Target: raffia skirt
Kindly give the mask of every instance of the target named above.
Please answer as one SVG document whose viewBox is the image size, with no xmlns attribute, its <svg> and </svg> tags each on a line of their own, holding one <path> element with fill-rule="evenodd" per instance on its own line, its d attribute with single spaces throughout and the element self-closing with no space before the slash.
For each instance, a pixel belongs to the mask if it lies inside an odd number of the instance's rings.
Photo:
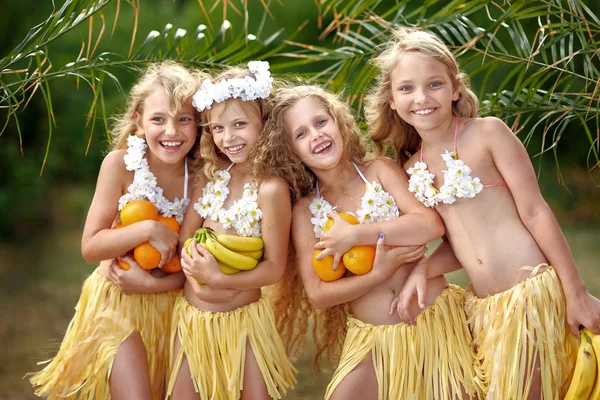
<svg viewBox="0 0 600 400">
<path fill-rule="evenodd" d="M 348 329 L 339 365 L 326 391 L 325 399 L 329 399 L 343 379 L 371 352 L 378 385 L 378 400 L 391 400 L 406 399 L 417 400 L 462 399 L 461 390 L 471 398 L 480 395 L 480 389 L 475 383 L 474 356 L 464 310 L 464 289 L 452 284 L 440 294 L 433 305 L 423 310 L 416 320 L 415 327 L 404 324 L 374 326 L 349 316 L 347 321 Z"/>
<path fill-rule="evenodd" d="M 36 387 L 35 392 L 37 396 L 53 399 L 71 398 L 93 400 L 111 399 L 109 381 L 115 355 L 121 343 L 137 330 L 145 345 L 148 360 L 150 379 L 154 400 L 163 399 L 167 366 L 169 329 L 173 307 L 178 291 L 150 294 L 126 295 L 109 281 L 98 274 L 96 269 L 85 281 L 79 301 L 75 308 L 75 314 L 68 326 L 59 350 L 54 358 L 39 364 L 47 364 L 44 369 L 34 374 L 30 379 L 31 384 Z"/>
<path fill-rule="evenodd" d="M 553 268 L 543 264 L 535 268 L 524 267 L 533 271 L 532 277 L 503 292 L 484 298 L 480 298 L 473 294 L 471 286 L 467 290 L 465 307 L 476 350 L 478 380 L 487 389 L 487 400 L 526 399 L 529 393 L 534 372 L 538 368 L 541 375 L 542 399 L 562 399 L 568 388 L 576 358 L 577 340 L 570 332 L 566 320 L 566 303 L 560 282 Z M 539 268 L 546 269 L 537 275 Z"/>
<path fill-rule="evenodd" d="M 167 392 L 167 397 L 171 396 L 185 354 L 188 363 L 194 387 L 201 399 L 219 399 L 239 400 L 243 386 L 244 370 L 247 342 L 250 345 L 267 388 L 268 394 L 274 399 L 281 399 L 295 384 L 297 371 L 288 359 L 281 339 L 277 331 L 270 302 L 265 295 L 255 302 L 228 312 L 215 312 L 203 311 L 192 305 L 182 293 L 177 299 L 173 313 L 171 339 L 170 374 Z M 179 353 L 174 358 L 174 347 L 176 336 L 181 344 Z"/>
</svg>

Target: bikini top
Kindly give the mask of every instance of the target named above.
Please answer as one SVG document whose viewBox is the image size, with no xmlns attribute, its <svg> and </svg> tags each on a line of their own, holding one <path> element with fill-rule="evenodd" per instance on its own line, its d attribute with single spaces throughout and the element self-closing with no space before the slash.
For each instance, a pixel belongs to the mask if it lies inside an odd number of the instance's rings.
<svg viewBox="0 0 600 400">
<path fill-rule="evenodd" d="M 446 150 L 441 156 L 445 162 L 448 169 L 442 171 L 444 174 L 444 184 L 439 190 L 434 187 L 434 175 L 427 170 L 427 164 L 423 162 L 423 143 L 421 143 L 420 156 L 420 161 L 416 162 L 413 167 L 408 169 L 409 178 L 409 191 L 415 193 L 415 197 L 427 207 L 434 207 L 440 203 L 451 204 L 455 202 L 457 198 L 472 198 L 483 190 L 483 188 L 507 186 L 505 183 L 483 185 L 478 177 L 471 177 L 471 169 L 462 161 L 458 157 L 457 148 L 458 116 L 455 116 L 454 143 L 454 148 L 452 154 Z"/>
<path fill-rule="evenodd" d="M 187 197 L 188 185 L 188 165 L 186 156 L 184 166 L 185 170 L 183 196 L 181 199 L 175 198 L 173 203 L 164 197 L 162 188 L 157 185 L 157 180 L 154 174 L 150 171 L 147 159 L 144 157 L 147 147 L 145 140 L 134 135 L 130 135 L 127 140 L 128 146 L 126 155 L 124 157 L 124 162 L 127 170 L 134 171 L 134 177 L 133 181 L 128 188 L 128 192 L 120 197 L 119 201 L 118 210 L 121 210 L 129 201 L 145 199 L 153 203 L 161 215 L 168 218 L 174 216 L 179 224 L 181 224 L 190 201 Z"/>
<path fill-rule="evenodd" d="M 245 184 L 243 194 L 241 199 L 235 201 L 233 205 L 227 210 L 222 207 L 230 192 L 227 186 L 231 178 L 230 170 L 234 164 L 233 162 L 226 170 L 220 170 L 215 173 L 216 179 L 207 183 L 203 190 L 203 194 L 194 205 L 194 209 L 198 212 L 201 217 L 205 219 L 209 217 L 214 221 L 218 221 L 227 229 L 233 227 L 240 236 L 262 237 L 261 224 L 262 212 L 258 206 L 258 186 L 256 181 Z"/>
<path fill-rule="evenodd" d="M 355 164 L 352 163 L 354 167 L 366 185 L 366 190 L 361 200 L 361 209 L 357 211 L 356 215 L 359 222 L 365 224 L 386 221 L 396 218 L 401 214 L 393 197 L 382 188 L 381 184 L 374 181 L 370 183 Z M 328 219 L 327 214 L 336 209 L 328 201 L 321 197 L 319 187 L 317 181 L 316 188 L 316 195 L 310 204 L 309 208 L 313 216 L 310 221 L 314 226 L 315 237 L 320 238 L 323 233 L 323 229 Z"/>
</svg>

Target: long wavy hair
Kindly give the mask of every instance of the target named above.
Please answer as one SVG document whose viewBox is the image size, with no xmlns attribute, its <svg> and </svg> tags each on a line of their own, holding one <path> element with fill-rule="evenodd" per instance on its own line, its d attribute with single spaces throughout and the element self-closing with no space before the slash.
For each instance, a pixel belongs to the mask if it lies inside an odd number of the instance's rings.
<svg viewBox="0 0 600 400">
<path fill-rule="evenodd" d="M 214 142 L 213 135 L 210 128 L 211 117 L 214 118 L 214 112 L 211 108 L 201 112 L 201 117 L 202 133 L 200 141 L 200 155 L 203 161 L 203 168 L 198 169 L 198 176 L 203 176 L 210 180 L 214 180 L 216 176 L 215 173 L 220 169 L 219 156 L 220 152 Z M 267 99 L 259 99 L 251 101 L 244 101 L 238 98 L 234 99 L 232 98 L 224 102 L 227 107 L 234 104 L 238 105 L 243 112 L 250 116 L 251 115 L 259 119 L 264 127 L 264 125 L 268 117 L 268 112 Z M 249 77 L 256 78 L 246 67 L 234 66 L 226 69 L 211 80 L 216 83 L 226 79 L 241 78 Z"/>
<path fill-rule="evenodd" d="M 343 159 L 347 159 L 359 165 L 364 165 L 372 160 L 366 151 L 362 134 L 357 125 L 350 107 L 336 95 L 314 85 L 299 85 L 279 84 L 269 101 L 270 115 L 260 139 L 255 147 L 254 158 L 254 175 L 259 178 L 273 176 L 279 177 L 288 183 L 293 205 L 301 198 L 312 194 L 317 179 L 312 172 L 292 150 L 289 133 L 284 122 L 286 112 L 302 99 L 309 98 L 315 99 L 326 109 L 337 125 L 344 142 Z M 346 316 L 348 312 L 348 305 L 344 304 L 322 310 L 315 310 L 310 303 L 301 279 L 294 249 L 292 244 L 288 256 L 288 265 L 284 277 L 273 289 L 273 305 L 278 328 L 290 355 L 299 356 L 302 352 L 310 316 L 314 318 L 312 334 L 316 347 L 316 354 L 313 367 L 318 371 L 323 356 L 332 361 L 339 357 L 346 331 Z"/>
<path fill-rule="evenodd" d="M 369 126 L 368 131 L 376 147 L 379 154 L 387 154 L 390 146 L 397 161 L 403 165 L 418 149 L 421 139 L 413 126 L 402 120 L 395 110 L 390 109 L 389 101 L 392 95 L 391 82 L 391 74 L 403 53 L 410 52 L 418 52 L 424 55 L 435 58 L 440 61 L 446 66 L 454 88 L 459 88 L 459 98 L 452 103 L 453 113 L 464 118 L 472 118 L 476 116 L 478 105 L 478 99 L 470 88 L 468 76 L 460 70 L 456 59 L 450 50 L 438 37 L 433 34 L 422 30 L 404 27 L 400 27 L 393 31 L 388 41 L 377 49 L 378 55 L 370 61 L 380 70 L 375 84 L 371 89 L 365 99 L 364 113 Z"/>
<path fill-rule="evenodd" d="M 207 78 L 208 74 L 200 70 L 188 69 L 175 61 L 162 61 L 162 62 L 150 64 L 142 73 L 140 77 L 131 89 L 128 96 L 126 110 L 122 113 L 113 118 L 111 150 L 127 149 L 127 138 L 133 134 L 143 136 L 143 132 L 138 132 L 136 113 L 143 114 L 145 100 L 159 87 L 163 87 L 169 99 L 169 114 L 175 115 L 180 111 L 184 104 L 191 100 L 193 96 L 199 88 L 203 79 Z M 197 154 L 201 141 L 197 140 L 188 154 L 198 160 Z"/>
</svg>

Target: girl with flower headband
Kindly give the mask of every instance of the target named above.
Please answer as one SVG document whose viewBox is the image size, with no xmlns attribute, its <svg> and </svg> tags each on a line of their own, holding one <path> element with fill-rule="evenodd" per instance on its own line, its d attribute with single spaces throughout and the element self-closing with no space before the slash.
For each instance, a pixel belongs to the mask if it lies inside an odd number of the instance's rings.
<svg viewBox="0 0 600 400">
<path fill-rule="evenodd" d="M 466 311 L 476 350 L 478 379 L 487 392 L 487 399 L 563 398 L 569 384 L 575 357 L 579 324 L 585 326 L 595 333 L 600 333 L 600 301 L 587 292 L 557 221 L 540 193 L 529 157 L 523 145 L 503 122 L 495 118 L 475 118 L 478 102 L 450 50 L 433 34 L 414 29 L 398 28 L 373 62 L 381 70 L 377 82 L 366 101 L 366 114 L 372 138 L 381 152 L 390 144 L 398 161 L 410 173 L 409 189 L 419 201 L 437 211 L 445 223 L 448 241 L 442 243 L 430 260 L 447 260 L 436 264 L 442 268 L 422 264 L 413 271 L 410 283 L 393 305 L 407 322 L 412 319 L 404 304 L 415 294 L 424 291 L 426 279 L 463 266 L 472 282 L 466 293 Z"/>
<path fill-rule="evenodd" d="M 265 255 L 255 268 L 230 275 L 222 273 L 214 256 L 200 245 L 191 245 L 189 255 L 186 248 L 182 252 L 182 264 L 186 278 L 184 292 L 177 299 L 173 315 L 171 346 L 171 362 L 167 396 L 176 399 L 190 398 L 213 399 L 281 399 L 294 384 L 296 371 L 287 358 L 283 344 L 277 332 L 270 303 L 261 293 L 261 288 L 276 283 L 283 275 L 286 265 L 291 215 L 289 192 L 284 179 L 257 179 L 253 172 L 252 155 L 268 115 L 267 101 L 272 85 L 268 63 L 255 61 L 248 64 L 248 68 L 230 67 L 213 80 L 205 80 L 194 98 L 194 105 L 201 114 L 203 129 L 201 140 L 201 153 L 204 163 L 203 169 L 199 171 L 197 188 L 193 195 L 197 202 L 187 212 L 180 238 L 180 245 L 200 227 L 231 235 L 263 238 Z"/>
<path fill-rule="evenodd" d="M 294 346 L 303 340 L 297 336 L 305 334 L 310 305 L 322 310 L 317 316 L 313 333 L 317 346 L 317 360 L 325 352 L 334 357 L 344 341 L 341 359 L 327 390 L 325 399 L 442 399 L 475 398 L 477 394 L 472 366 L 474 359 L 464 313 L 462 288 L 448 284 L 443 276 L 431 279 L 424 302 L 427 306 L 413 326 L 401 324 L 397 315 L 389 313 L 389 304 L 401 289 L 414 264 L 425 253 L 423 244 L 443 234 L 443 226 L 435 214 L 409 195 L 406 176 L 391 160 L 370 158 L 361 140 L 361 135 L 349 107 L 336 96 L 316 86 L 299 86 L 278 89 L 270 100 L 271 114 L 258 146 L 263 152 L 257 159 L 263 174 L 274 171 L 287 180 L 293 192 L 292 238 L 297 260 L 278 287 L 275 310 L 287 344 Z M 322 281 L 314 271 L 312 259 L 315 248 L 328 244 L 328 233 L 322 232 L 329 214 L 335 221 L 330 230 L 342 229 L 354 245 L 377 245 L 372 271 L 362 275 L 347 274 L 341 279 L 330 282 Z M 355 212 L 360 225 L 348 225 L 334 210 Z M 389 250 L 384 247 L 384 235 L 386 244 L 400 246 Z M 431 332 L 445 332 L 446 336 L 441 337 Z"/>
<path fill-rule="evenodd" d="M 119 211 L 130 201 L 142 199 L 152 202 L 162 217 L 175 217 L 180 225 L 189 202 L 188 195 L 192 181 L 188 173 L 197 144 L 198 129 L 192 99 L 204 74 L 189 71 L 175 62 L 165 61 L 148 67 L 131 90 L 126 112 L 118 117 L 113 132 L 113 150 L 105 157 L 100 170 L 96 190 L 87 217 L 82 240 L 82 253 L 87 262 L 100 262 L 99 267 L 85 281 L 75 314 L 68 328 L 58 353 L 43 370 L 33 376 L 30 381 L 36 387 L 36 395 L 48 398 L 71 398 L 95 400 L 110 399 L 163 399 L 164 395 L 168 351 L 166 338 L 169 334 L 171 316 L 177 292 L 185 279 L 183 273 L 166 274 L 158 268 L 147 273 L 130 257 L 122 258 L 130 267 L 129 271 L 120 269 L 115 260 L 142 243 L 149 242 L 161 255 L 159 268 L 175 255 L 178 235 L 163 223 L 152 220 L 141 221 L 116 229 L 110 229 L 119 222 Z"/>
</svg>

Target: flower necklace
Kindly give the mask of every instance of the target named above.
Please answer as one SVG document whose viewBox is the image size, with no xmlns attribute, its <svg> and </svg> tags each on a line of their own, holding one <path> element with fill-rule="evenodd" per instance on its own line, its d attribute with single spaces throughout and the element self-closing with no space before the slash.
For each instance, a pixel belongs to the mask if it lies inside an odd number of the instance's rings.
<svg viewBox="0 0 600 400">
<path fill-rule="evenodd" d="M 127 153 L 124 157 L 125 166 L 128 171 L 135 171 L 133 181 L 128 188 L 128 193 L 124 194 L 119 200 L 118 210 L 120 210 L 129 202 L 134 200 L 145 199 L 153 203 L 161 215 L 165 217 L 169 217 L 174 216 L 181 225 L 184 215 L 190 201 L 187 197 L 188 170 L 186 157 L 185 161 L 184 194 L 181 199 L 175 198 L 173 202 L 165 198 L 163 194 L 163 189 L 158 186 L 156 177 L 149 169 L 148 161 L 144 157 L 147 147 L 145 140 L 134 135 L 130 135 L 127 140 L 128 146 Z"/>
<path fill-rule="evenodd" d="M 224 228 L 228 229 L 233 227 L 240 236 L 262 237 L 261 225 L 262 212 L 258 206 L 258 186 L 256 181 L 245 184 L 243 194 L 241 199 L 235 201 L 233 205 L 226 211 L 223 206 L 230 192 L 227 186 L 231 178 L 230 169 L 234 166 L 233 162 L 226 170 L 220 170 L 215 173 L 216 179 L 207 183 L 203 190 L 203 194 L 194 205 L 194 209 L 198 212 L 201 217 L 205 219 L 209 217 L 214 221 L 222 223 Z"/>
</svg>

